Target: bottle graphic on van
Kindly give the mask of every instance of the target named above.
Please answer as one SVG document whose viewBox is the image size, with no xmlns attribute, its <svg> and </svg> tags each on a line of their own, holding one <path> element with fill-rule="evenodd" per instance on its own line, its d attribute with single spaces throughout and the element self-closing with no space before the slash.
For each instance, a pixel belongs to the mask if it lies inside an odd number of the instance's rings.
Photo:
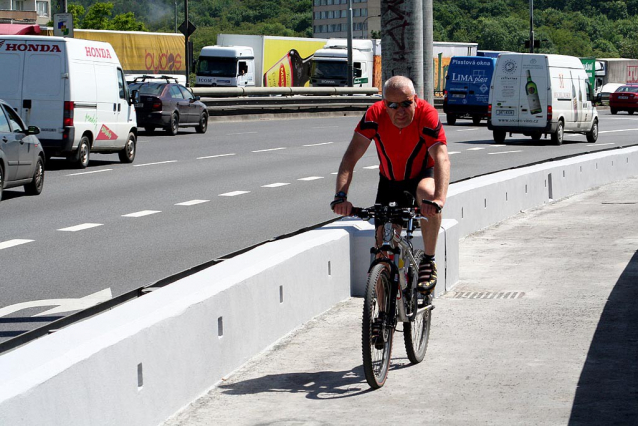
<svg viewBox="0 0 638 426">
<path fill-rule="evenodd" d="M 536 83 L 531 79 L 531 75 L 530 70 L 527 70 L 527 82 L 525 87 L 527 95 L 528 102 L 531 114 L 537 114 L 542 112 L 542 108 L 539 97 Z"/>
</svg>

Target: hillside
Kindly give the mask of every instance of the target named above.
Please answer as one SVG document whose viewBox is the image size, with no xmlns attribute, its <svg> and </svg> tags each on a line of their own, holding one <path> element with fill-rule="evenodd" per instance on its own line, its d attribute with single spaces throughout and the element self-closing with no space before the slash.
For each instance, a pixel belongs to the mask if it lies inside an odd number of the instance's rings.
<svg viewBox="0 0 638 426">
<path fill-rule="evenodd" d="M 577 56 L 616 57 L 638 57 L 638 0 L 535 0 L 534 5 L 534 27 L 536 40 L 542 39 L 540 52 L 565 54 Z M 198 29 L 192 37 L 197 52 L 203 45 L 214 44 L 218 33 L 233 33 L 312 37 L 312 0 L 190 0 L 189 5 L 189 16 Z M 529 0 L 434 0 L 434 39 L 438 41 L 466 41 L 478 42 L 481 49 L 494 50 L 525 51 L 524 43 L 529 37 Z M 151 31 L 174 31 L 175 2 L 171 0 L 110 0 L 113 5 L 113 16 L 130 12 Z M 183 0 L 177 0 L 178 26 L 183 20 Z M 97 1 L 75 0 L 68 4 L 80 4 L 87 9 Z"/>
</svg>

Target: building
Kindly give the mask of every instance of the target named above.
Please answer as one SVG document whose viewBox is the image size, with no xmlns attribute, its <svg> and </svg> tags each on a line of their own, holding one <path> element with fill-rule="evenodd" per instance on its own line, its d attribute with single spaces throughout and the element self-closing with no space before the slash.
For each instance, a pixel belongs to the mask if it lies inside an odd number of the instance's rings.
<svg viewBox="0 0 638 426">
<path fill-rule="evenodd" d="M 348 0 L 313 0 L 313 37 L 322 38 L 346 38 L 348 33 L 347 22 Z M 353 38 L 357 38 L 362 39 L 371 38 L 372 32 L 380 33 L 381 27 L 381 23 L 380 10 L 381 12 L 380 0 L 352 0 L 353 20 Z"/>
<path fill-rule="evenodd" d="M 51 0 L 0 0 L 0 24 L 28 24 L 45 25 L 53 20 L 51 9 Z"/>
</svg>

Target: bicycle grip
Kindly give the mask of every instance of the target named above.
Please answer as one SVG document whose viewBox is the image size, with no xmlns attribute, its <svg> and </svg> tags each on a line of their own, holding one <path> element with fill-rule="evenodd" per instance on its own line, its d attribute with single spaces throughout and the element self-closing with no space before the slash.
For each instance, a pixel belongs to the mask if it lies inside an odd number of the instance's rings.
<svg viewBox="0 0 638 426">
<path fill-rule="evenodd" d="M 436 212 L 439 213 L 441 213 L 442 209 L 442 207 L 437 203 L 436 202 L 424 199 L 423 198 L 422 203 L 430 205 L 436 208 Z"/>
</svg>

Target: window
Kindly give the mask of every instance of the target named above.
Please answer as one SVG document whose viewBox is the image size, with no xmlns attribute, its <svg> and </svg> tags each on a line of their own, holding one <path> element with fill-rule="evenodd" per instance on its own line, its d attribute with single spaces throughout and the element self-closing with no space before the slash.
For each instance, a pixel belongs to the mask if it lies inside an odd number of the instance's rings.
<svg viewBox="0 0 638 426">
<path fill-rule="evenodd" d="M 4 112 L 3 113 L 3 108 L 4 107 L 0 106 L 0 133 L 7 133 L 11 132 L 10 127 Z"/>
<path fill-rule="evenodd" d="M 169 90 L 169 94 L 171 98 L 179 99 L 183 99 L 183 96 L 178 86 L 174 85 L 172 86 L 171 86 Z"/>
<path fill-rule="evenodd" d="M 24 9 L 25 5 L 25 0 L 13 0 L 13 10 L 22 11 L 26 9 Z"/>
<path fill-rule="evenodd" d="M 122 70 L 118 68 L 118 83 L 119 97 L 122 99 L 127 99 L 127 92 L 128 88 Z"/>
<path fill-rule="evenodd" d="M 6 112 L 11 130 L 12 132 L 17 133 L 24 133 L 25 129 L 20 118 L 18 116 L 16 112 L 11 108 L 6 108 Z"/>
<path fill-rule="evenodd" d="M 190 100 L 194 100 L 194 96 L 193 95 L 189 90 L 182 86 L 178 86 L 183 95 L 184 99 Z"/>
<path fill-rule="evenodd" d="M 36 3 L 36 7 L 38 16 L 47 17 L 49 16 L 49 6 L 48 2 L 44 1 L 37 1 Z"/>
</svg>

